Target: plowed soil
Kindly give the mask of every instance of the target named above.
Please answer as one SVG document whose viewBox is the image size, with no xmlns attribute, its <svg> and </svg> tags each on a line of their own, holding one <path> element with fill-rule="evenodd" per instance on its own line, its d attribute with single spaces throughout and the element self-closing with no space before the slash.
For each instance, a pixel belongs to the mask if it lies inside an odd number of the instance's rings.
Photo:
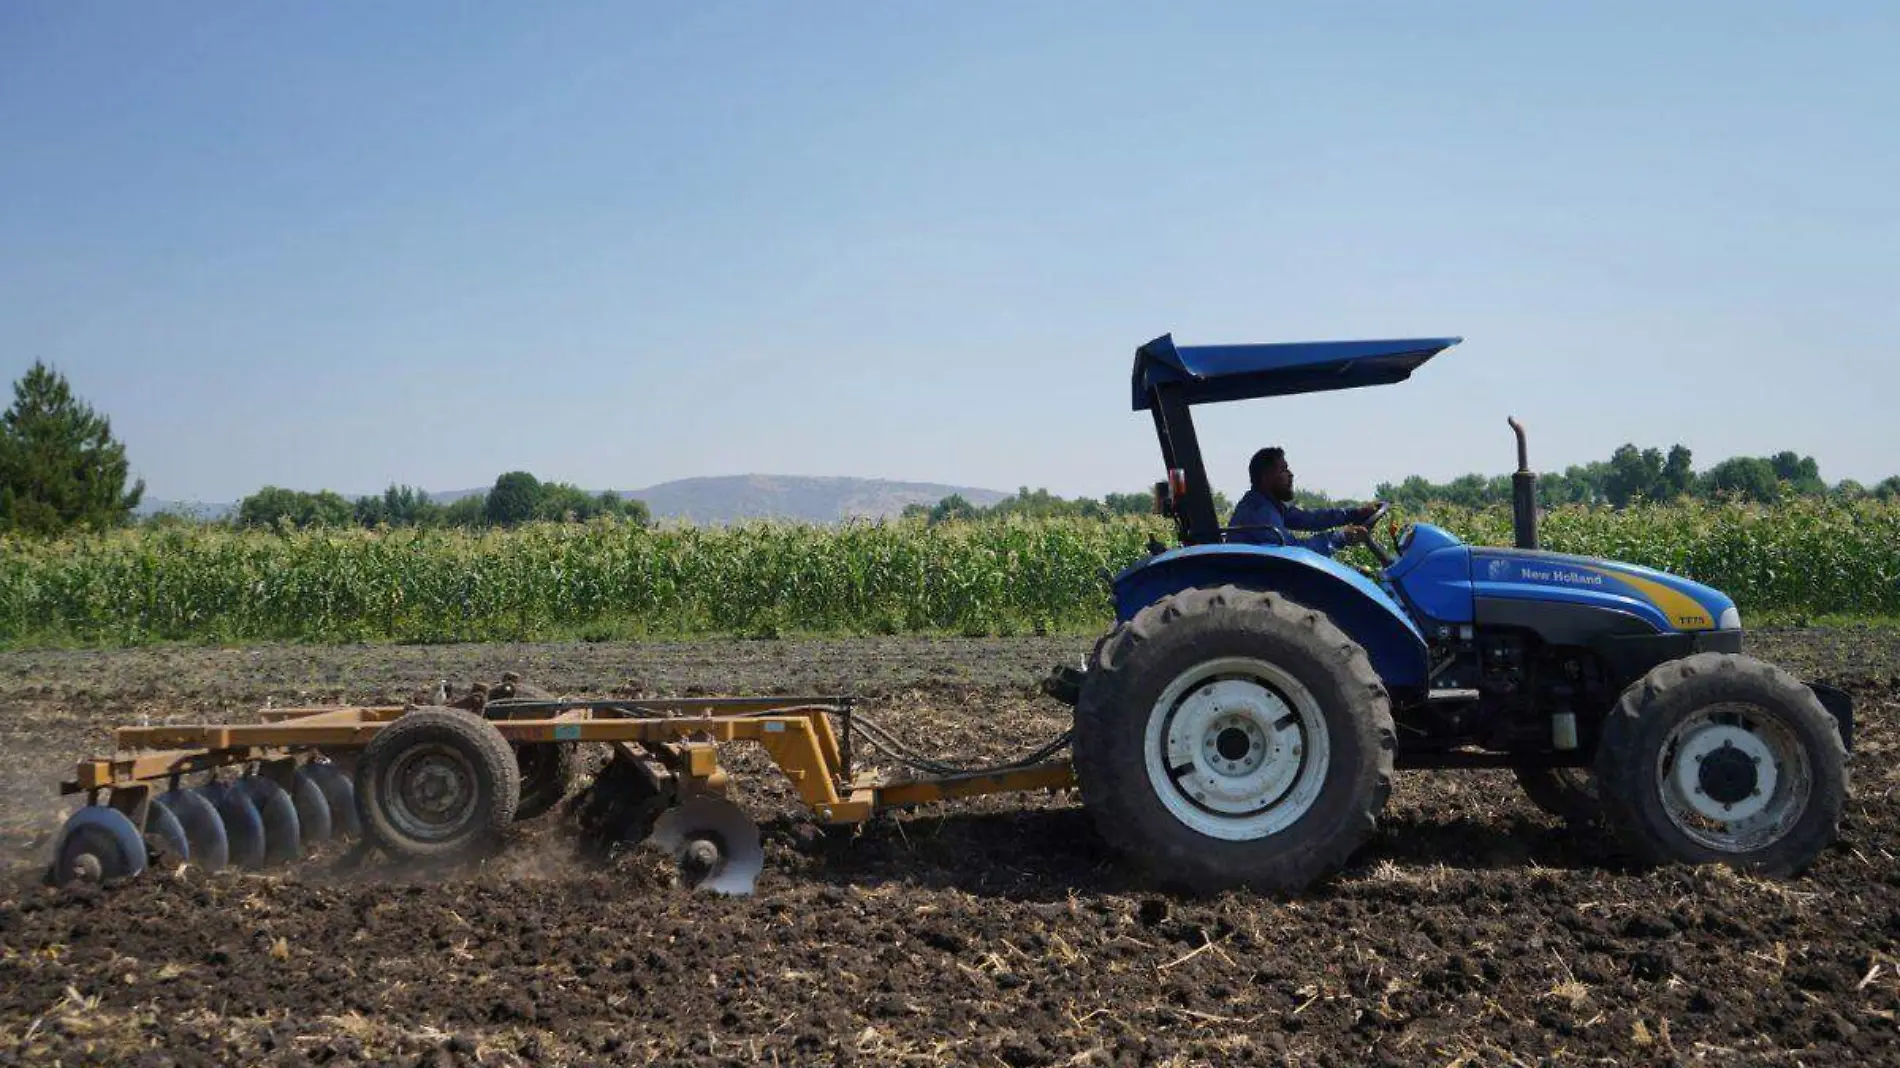
<svg viewBox="0 0 1900 1068">
<path fill-rule="evenodd" d="M 496 856 L 424 871 L 340 864 L 340 848 L 266 874 L 155 871 L 122 886 L 55 891 L 34 882 L 66 809 L 53 785 L 116 724 L 246 717 L 264 703 L 403 701 L 443 676 L 459 682 L 512 670 L 564 694 L 845 692 L 922 749 L 997 756 L 1030 748 L 1065 728 L 1068 711 L 1033 690 L 1048 665 L 1079 660 L 1086 640 L 751 642 L 623 645 L 205 649 L 0 654 L 0 1064 L 1298 1064 L 1900 1064 L 1900 769 L 1900 640 L 1891 630 L 1762 633 L 1749 651 L 1852 692 L 1861 722 L 1844 838 L 1802 878 L 1772 882 L 1713 869 L 1634 870 L 1605 837 L 1565 830 L 1531 806 L 1504 773 L 1403 774 L 1376 838 L 1336 880 L 1299 898 L 1168 896 L 1107 853 L 1073 797 L 1039 795 L 958 803 L 877 820 L 857 832 L 820 833 L 761 754 L 733 747 L 737 796 L 762 821 L 768 860 L 755 897 L 723 900 L 674 890 L 669 867 L 647 853 L 586 863 L 553 819 L 524 825 Z"/>
</svg>

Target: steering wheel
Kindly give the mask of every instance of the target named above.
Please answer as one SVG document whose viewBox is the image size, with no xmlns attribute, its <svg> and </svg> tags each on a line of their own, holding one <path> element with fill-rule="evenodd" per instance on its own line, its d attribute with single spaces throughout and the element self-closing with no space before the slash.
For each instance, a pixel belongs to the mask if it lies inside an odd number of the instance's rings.
<svg viewBox="0 0 1900 1068">
<path fill-rule="evenodd" d="M 1388 534 L 1393 546 L 1394 552 L 1400 556 L 1404 555 L 1416 530 L 1416 524 L 1408 522 L 1402 529 L 1394 522 L 1388 526 Z"/>
<path fill-rule="evenodd" d="M 1377 502 L 1377 506 L 1372 514 L 1360 525 L 1366 530 L 1365 545 L 1378 560 L 1382 567 L 1389 568 L 1395 560 L 1378 544 L 1376 526 L 1377 522 L 1391 511 L 1390 502 Z"/>
</svg>

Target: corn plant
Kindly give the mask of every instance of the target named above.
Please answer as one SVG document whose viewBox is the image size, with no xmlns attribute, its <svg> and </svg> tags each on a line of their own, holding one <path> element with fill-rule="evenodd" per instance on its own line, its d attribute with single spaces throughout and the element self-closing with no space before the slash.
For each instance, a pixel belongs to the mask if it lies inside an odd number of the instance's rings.
<svg viewBox="0 0 1900 1068">
<path fill-rule="evenodd" d="M 834 526 L 757 522 L 724 527 L 642 526 L 612 519 L 487 531 L 426 529 L 238 531 L 216 526 L 136 529 L 50 541 L 0 538 L 0 643 L 131 644 L 158 641 L 486 641 L 558 636 L 832 633 L 1002 634 L 1102 628 L 1112 616 L 1104 576 L 1143 558 L 1150 536 L 1169 540 L 1170 529 L 1158 519 L 1030 519 L 1016 517 L 968 523 L 852 522 Z M 1732 594 L 1745 611 L 1900 615 L 1900 502 L 1803 500 L 1774 507 L 1696 502 L 1612 510 L 1569 506 L 1545 512 L 1540 530 L 1545 549 L 1640 563 L 1698 579 Z M 1444 508 L 1422 515 L 1476 544 L 1510 544 L 1509 510 Z"/>
</svg>

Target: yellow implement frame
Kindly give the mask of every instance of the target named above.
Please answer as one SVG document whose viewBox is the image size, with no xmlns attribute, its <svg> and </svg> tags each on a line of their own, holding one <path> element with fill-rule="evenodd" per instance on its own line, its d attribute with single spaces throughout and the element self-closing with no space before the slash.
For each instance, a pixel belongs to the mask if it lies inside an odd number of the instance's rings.
<svg viewBox="0 0 1900 1068">
<path fill-rule="evenodd" d="M 848 723 L 852 701 L 838 697 L 786 697 L 778 698 L 709 698 L 623 701 L 493 702 L 483 714 L 510 743 L 603 743 L 664 753 L 690 789 L 718 790 L 724 780 L 716 744 L 740 741 L 760 743 L 820 821 L 839 824 L 862 822 L 878 810 L 998 793 L 1071 787 L 1075 781 L 1066 758 L 1001 772 L 900 780 L 852 773 L 849 754 L 831 720 L 834 715 Z M 401 706 L 319 706 L 262 710 L 255 724 L 201 724 L 128 727 L 115 730 L 113 755 L 81 761 L 63 793 L 89 792 L 149 785 L 189 773 L 252 762 L 294 760 L 309 753 L 359 749 L 406 710 Z"/>
</svg>

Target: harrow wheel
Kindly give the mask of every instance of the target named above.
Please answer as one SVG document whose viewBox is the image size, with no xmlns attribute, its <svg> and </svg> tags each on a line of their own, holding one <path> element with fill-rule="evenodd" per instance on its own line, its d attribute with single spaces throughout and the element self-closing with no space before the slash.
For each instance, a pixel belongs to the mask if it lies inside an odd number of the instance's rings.
<svg viewBox="0 0 1900 1068">
<path fill-rule="evenodd" d="M 367 839 L 393 856 L 408 858 L 442 858 L 467 852 L 498 839 L 512 821 L 519 800 L 520 780 L 515 754 L 502 734 L 490 722 L 445 708 L 427 708 L 411 711 L 378 732 L 360 754 L 355 785 L 356 810 Z"/>
<path fill-rule="evenodd" d="M 135 876 L 145 869 L 147 858 L 146 847 L 138 830 L 124 813 L 109 807 L 95 805 L 81 808 L 65 823 L 49 874 L 54 885 L 63 886 L 80 881 L 97 883 Z"/>
</svg>

